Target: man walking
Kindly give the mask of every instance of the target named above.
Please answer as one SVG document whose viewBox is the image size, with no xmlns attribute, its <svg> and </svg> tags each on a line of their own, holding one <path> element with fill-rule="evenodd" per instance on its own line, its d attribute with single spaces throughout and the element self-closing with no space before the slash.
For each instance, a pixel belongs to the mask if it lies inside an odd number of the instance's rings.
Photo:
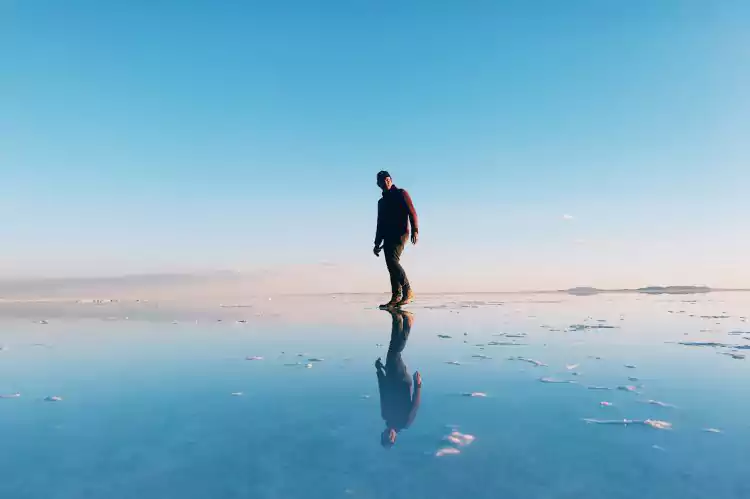
<svg viewBox="0 0 750 499">
<path fill-rule="evenodd" d="M 378 216 L 374 250 L 374 254 L 378 257 L 382 249 L 390 276 L 392 295 L 389 302 L 380 307 L 383 308 L 398 307 L 413 301 L 414 295 L 405 272 L 400 263 L 400 257 L 409 238 L 411 228 L 411 242 L 416 245 L 418 241 L 418 220 L 415 208 L 407 191 L 396 187 L 388 171 L 380 171 L 377 175 L 377 185 L 382 189 L 382 197 L 378 203 Z"/>
</svg>

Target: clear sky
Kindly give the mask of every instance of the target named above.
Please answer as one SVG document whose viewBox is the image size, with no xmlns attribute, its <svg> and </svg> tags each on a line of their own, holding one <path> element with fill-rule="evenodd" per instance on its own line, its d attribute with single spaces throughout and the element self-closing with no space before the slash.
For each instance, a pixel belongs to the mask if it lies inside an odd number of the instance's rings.
<svg viewBox="0 0 750 499">
<path fill-rule="evenodd" d="M 750 2 L 681 0 L 397 1 L 384 0 L 292 1 L 0 1 L 0 277 L 89 276 L 224 269 L 247 270 L 339 266 L 364 288 L 388 289 L 384 265 L 371 254 L 377 200 L 376 171 L 388 168 L 397 184 L 410 190 L 421 219 L 421 245 L 407 250 L 405 263 L 418 290 L 507 290 L 591 285 L 694 284 L 750 287 Z"/>
</svg>

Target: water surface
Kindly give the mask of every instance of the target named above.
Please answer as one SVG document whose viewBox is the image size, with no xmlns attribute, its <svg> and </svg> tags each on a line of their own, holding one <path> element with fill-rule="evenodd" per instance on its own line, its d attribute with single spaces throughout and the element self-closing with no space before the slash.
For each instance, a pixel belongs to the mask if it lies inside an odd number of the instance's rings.
<svg viewBox="0 0 750 499">
<path fill-rule="evenodd" d="M 373 307 L 379 297 L 357 296 L 281 298 L 247 307 L 204 306 L 198 309 L 137 304 L 90 305 L 62 304 L 7 305 L 0 306 L 0 396 L 20 393 L 20 397 L 0 399 L 0 497 L 17 499 L 128 498 L 386 498 L 442 497 L 631 498 L 750 498 L 746 467 L 750 460 L 750 360 L 730 357 L 732 346 L 750 346 L 749 295 L 713 293 L 699 296 L 658 296 L 476 295 L 423 297 L 410 308 L 414 321 L 402 357 L 410 375 L 418 369 L 423 379 L 421 402 L 412 426 L 400 432 L 392 449 L 381 447 L 382 420 L 375 359 L 386 359 L 392 327 L 391 315 Z M 671 431 L 640 425 L 600 425 L 585 423 L 585 419 L 669 421 Z M 476 437 L 471 445 L 460 446 L 442 439 L 455 430 Z M 728 347 L 683 346 L 678 342 L 714 342 Z M 460 453 L 436 457 L 437 450 L 454 446 Z M 649 405 L 652 399 L 675 407 Z M 547 364 L 538 367 L 517 357 Z M 543 383 L 542 378 L 573 383 Z M 616 389 L 632 385 L 635 393 Z M 750 350 L 733 350 L 737 358 Z M 613 390 L 590 390 L 589 385 Z M 486 397 L 467 397 L 473 391 Z"/>
</svg>

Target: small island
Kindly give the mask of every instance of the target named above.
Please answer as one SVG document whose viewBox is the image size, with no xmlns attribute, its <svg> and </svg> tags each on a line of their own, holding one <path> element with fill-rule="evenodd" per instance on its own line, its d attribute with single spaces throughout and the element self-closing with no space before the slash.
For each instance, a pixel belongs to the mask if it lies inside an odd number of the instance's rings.
<svg viewBox="0 0 750 499">
<path fill-rule="evenodd" d="M 637 289 L 636 291 L 640 293 L 655 294 L 690 294 L 707 293 L 712 291 L 712 289 L 706 286 L 651 286 Z"/>
<path fill-rule="evenodd" d="M 587 296 L 608 293 L 632 293 L 655 294 L 673 294 L 677 295 L 686 294 L 699 294 L 712 292 L 712 288 L 705 286 L 649 286 L 633 289 L 600 289 L 592 287 L 576 287 L 563 291 L 569 294 L 579 296 Z"/>
</svg>

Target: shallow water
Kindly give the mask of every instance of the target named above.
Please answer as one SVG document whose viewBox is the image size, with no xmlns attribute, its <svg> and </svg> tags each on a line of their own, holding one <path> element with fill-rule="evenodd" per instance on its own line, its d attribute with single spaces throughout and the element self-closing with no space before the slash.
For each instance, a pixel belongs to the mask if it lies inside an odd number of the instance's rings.
<svg viewBox="0 0 750 499">
<path fill-rule="evenodd" d="M 166 307 L 57 305 L 0 309 L 0 395 L 22 395 L 0 400 L 0 497 L 16 499 L 129 498 L 381 498 L 449 497 L 622 498 L 750 498 L 746 469 L 750 457 L 750 360 L 730 357 L 730 348 L 678 345 L 690 341 L 750 346 L 750 340 L 730 332 L 749 331 L 750 293 L 715 293 L 697 296 L 604 295 L 584 298 L 564 295 L 424 296 L 410 308 L 414 322 L 402 356 L 410 374 L 419 369 L 423 379 L 421 403 L 411 428 L 402 431 L 389 451 L 379 443 L 383 428 L 374 360 L 386 357 L 392 326 L 391 315 L 373 308 L 379 297 L 278 298 L 252 308 L 203 307 L 199 310 Z M 672 429 L 640 424 L 593 424 L 583 420 L 668 421 Z M 455 430 L 475 438 L 468 446 L 442 439 Z M 445 447 L 459 450 L 436 456 Z M 572 383 L 540 382 L 542 378 Z"/>
</svg>

